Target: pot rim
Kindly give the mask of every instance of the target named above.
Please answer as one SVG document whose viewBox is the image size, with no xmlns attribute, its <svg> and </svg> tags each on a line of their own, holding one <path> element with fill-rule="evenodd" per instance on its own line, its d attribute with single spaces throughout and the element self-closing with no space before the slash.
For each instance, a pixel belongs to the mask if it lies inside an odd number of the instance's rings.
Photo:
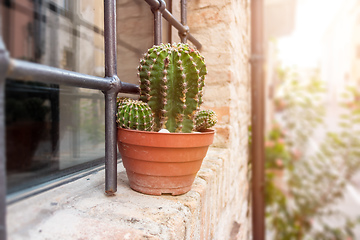
<svg viewBox="0 0 360 240">
<path fill-rule="evenodd" d="M 215 133 L 215 130 L 213 129 L 207 129 L 203 131 L 199 132 L 183 133 L 175 133 L 169 132 L 171 133 L 164 132 L 160 132 L 146 131 L 136 130 L 124 128 L 117 127 L 118 130 L 130 132 L 136 132 L 144 134 L 151 134 L 168 135 L 185 135 L 202 134 L 211 134 Z"/>
<path fill-rule="evenodd" d="M 212 144 L 215 134 L 215 130 L 209 130 L 205 132 L 195 133 L 165 133 L 142 131 L 125 129 L 123 128 L 118 128 L 117 141 L 126 144 L 146 146 L 157 147 L 169 147 L 180 148 L 197 147 L 208 146 Z"/>
</svg>

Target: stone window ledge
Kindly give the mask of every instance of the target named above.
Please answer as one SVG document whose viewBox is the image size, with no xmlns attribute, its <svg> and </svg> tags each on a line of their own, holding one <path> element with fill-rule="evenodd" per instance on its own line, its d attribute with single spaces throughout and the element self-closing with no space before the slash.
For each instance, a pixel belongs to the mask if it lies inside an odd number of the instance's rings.
<svg viewBox="0 0 360 240">
<path fill-rule="evenodd" d="M 224 188 L 225 181 L 223 168 L 224 160 L 229 159 L 229 153 L 227 149 L 210 148 L 196 179 L 191 191 L 183 195 L 177 196 L 164 195 L 160 196 L 145 195 L 134 191 L 129 188 L 126 174 L 121 162 L 118 166 L 118 192 L 113 196 L 105 196 L 104 191 L 104 170 L 92 174 L 85 177 L 8 206 L 7 218 L 8 238 L 13 239 L 140 239 L 209 239 L 214 233 L 214 226 L 218 220 L 220 212 L 226 204 Z"/>
</svg>

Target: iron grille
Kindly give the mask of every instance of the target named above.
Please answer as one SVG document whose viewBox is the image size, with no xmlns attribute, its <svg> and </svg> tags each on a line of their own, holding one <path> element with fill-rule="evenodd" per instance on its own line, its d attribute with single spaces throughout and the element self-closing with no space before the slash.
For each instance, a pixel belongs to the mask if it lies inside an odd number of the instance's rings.
<svg viewBox="0 0 360 240">
<path fill-rule="evenodd" d="M 6 161 L 5 156 L 5 138 L 4 134 L 5 130 L 4 120 L 5 116 L 4 106 L 5 78 L 9 77 L 13 79 L 28 81 L 34 80 L 46 83 L 62 84 L 84 88 L 101 90 L 105 96 L 105 192 L 108 194 L 114 194 L 117 190 L 117 160 L 116 125 L 115 119 L 116 107 L 116 98 L 118 93 L 123 93 L 138 94 L 139 90 L 138 86 L 130 83 L 122 82 L 117 75 L 116 33 L 116 0 L 104 0 L 104 30 L 105 52 L 105 78 L 88 75 L 35 63 L 14 59 L 9 56 L 0 34 L 0 219 L 0 239 L 6 239 L 5 215 L 6 209 L 6 174 L 5 165 Z M 166 8 L 166 3 L 162 0 L 145 0 L 149 5 L 154 15 L 154 44 L 160 44 L 162 35 L 162 16 L 178 30 L 182 42 L 190 41 L 200 50 L 201 44 L 189 32 L 186 20 L 186 0 L 181 0 L 181 23 Z"/>
</svg>

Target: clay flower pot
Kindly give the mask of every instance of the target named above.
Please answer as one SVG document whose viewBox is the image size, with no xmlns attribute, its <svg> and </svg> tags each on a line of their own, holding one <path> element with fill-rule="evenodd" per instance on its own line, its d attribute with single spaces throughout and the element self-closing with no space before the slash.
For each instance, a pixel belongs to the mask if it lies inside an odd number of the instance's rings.
<svg viewBox="0 0 360 240">
<path fill-rule="evenodd" d="M 209 146 L 212 144 L 214 136 L 214 130 L 210 130 L 200 133 L 164 133 L 141 131 L 118 128 L 118 146 L 129 181 L 130 187 L 135 190 L 146 194 L 155 195 L 167 194 L 178 195 L 186 193 L 190 190 L 196 175 L 200 168 L 204 157 L 205 157 Z"/>
</svg>

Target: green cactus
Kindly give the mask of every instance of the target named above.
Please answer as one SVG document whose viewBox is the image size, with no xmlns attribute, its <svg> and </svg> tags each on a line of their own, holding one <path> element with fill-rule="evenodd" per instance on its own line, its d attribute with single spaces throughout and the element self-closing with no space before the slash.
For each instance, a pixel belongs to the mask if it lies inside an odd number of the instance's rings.
<svg viewBox="0 0 360 240">
<path fill-rule="evenodd" d="M 140 66 L 138 67 L 140 80 L 140 100 L 148 103 L 154 115 L 155 126 L 153 130 L 157 131 L 160 129 L 165 128 L 171 132 L 191 132 L 193 129 L 193 119 L 195 114 L 202 102 L 204 82 L 207 71 L 204 59 L 197 50 L 195 50 L 186 44 L 178 43 L 180 44 L 162 44 L 158 46 L 154 46 L 145 53 L 144 57 L 140 62 Z"/>
<path fill-rule="evenodd" d="M 197 131 L 202 131 L 206 129 L 208 129 L 215 125 L 217 122 L 217 117 L 214 111 L 210 110 L 202 110 L 197 113 L 195 117 L 195 128 L 193 128 Z"/>
<path fill-rule="evenodd" d="M 153 126 L 154 119 L 150 108 L 147 103 L 142 102 L 137 100 L 133 100 L 128 98 L 118 98 L 117 104 L 118 108 L 116 116 L 117 118 L 117 123 L 119 127 L 129 129 L 147 131 L 151 131 Z"/>
</svg>

